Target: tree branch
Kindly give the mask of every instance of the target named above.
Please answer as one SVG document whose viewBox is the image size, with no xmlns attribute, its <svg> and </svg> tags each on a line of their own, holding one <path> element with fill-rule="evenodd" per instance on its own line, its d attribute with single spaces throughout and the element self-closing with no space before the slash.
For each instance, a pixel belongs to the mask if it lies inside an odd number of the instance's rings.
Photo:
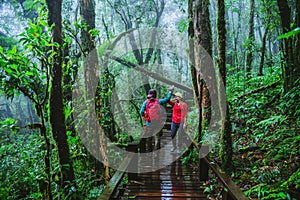
<svg viewBox="0 0 300 200">
<path fill-rule="evenodd" d="M 280 81 L 277 81 L 273 83 L 259 88 L 248 92 L 238 97 L 237 99 L 240 99 L 251 94 L 254 94 L 262 91 L 267 89 L 276 87 L 278 83 L 279 85 Z"/>
<path fill-rule="evenodd" d="M 111 55 L 105 55 L 109 58 L 121 64 L 130 68 L 132 68 L 138 71 L 143 73 L 144 74 L 149 76 L 156 80 L 163 82 L 170 85 L 174 85 L 174 86 L 187 92 L 193 94 L 193 89 L 189 87 L 178 83 L 168 79 L 162 76 L 157 73 L 150 71 L 141 67 L 136 64 L 129 61 L 127 61 L 118 57 Z"/>
</svg>

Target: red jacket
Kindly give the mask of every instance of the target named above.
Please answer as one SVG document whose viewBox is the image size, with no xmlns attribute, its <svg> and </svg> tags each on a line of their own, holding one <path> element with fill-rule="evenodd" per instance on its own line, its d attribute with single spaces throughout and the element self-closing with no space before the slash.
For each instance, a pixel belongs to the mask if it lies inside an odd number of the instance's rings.
<svg viewBox="0 0 300 200">
<path fill-rule="evenodd" d="M 173 107 L 172 120 L 173 121 L 171 122 L 178 123 L 184 122 L 184 118 L 187 118 L 188 114 L 188 108 L 187 104 L 182 102 L 183 103 L 179 104 L 173 101 L 169 101 L 169 102 Z"/>
</svg>

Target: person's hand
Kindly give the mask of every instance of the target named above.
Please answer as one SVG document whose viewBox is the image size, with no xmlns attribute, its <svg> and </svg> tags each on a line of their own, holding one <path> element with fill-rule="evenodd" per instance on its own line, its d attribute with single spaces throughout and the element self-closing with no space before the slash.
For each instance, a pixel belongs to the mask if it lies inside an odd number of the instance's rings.
<svg viewBox="0 0 300 200">
<path fill-rule="evenodd" d="M 173 92 L 174 90 L 174 86 L 173 84 L 170 88 L 170 91 Z"/>
</svg>

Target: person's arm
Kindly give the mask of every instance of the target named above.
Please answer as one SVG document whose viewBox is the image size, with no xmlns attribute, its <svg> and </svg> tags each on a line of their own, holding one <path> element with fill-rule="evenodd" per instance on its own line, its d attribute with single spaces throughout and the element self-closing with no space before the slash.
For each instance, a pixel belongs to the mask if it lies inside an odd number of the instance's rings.
<svg viewBox="0 0 300 200">
<path fill-rule="evenodd" d="M 158 102 L 159 100 L 159 104 L 163 104 L 169 101 L 171 100 L 169 99 L 171 99 L 174 88 L 174 87 L 173 85 L 170 89 L 170 91 L 168 93 L 167 97 L 163 99 L 159 99 Z"/>
<path fill-rule="evenodd" d="M 141 116 L 144 117 L 146 106 L 146 104 L 147 100 L 145 101 L 144 102 L 141 108 L 140 113 Z"/>
<path fill-rule="evenodd" d="M 176 105 L 175 104 L 175 102 L 171 100 L 167 102 L 172 106 Z"/>
</svg>

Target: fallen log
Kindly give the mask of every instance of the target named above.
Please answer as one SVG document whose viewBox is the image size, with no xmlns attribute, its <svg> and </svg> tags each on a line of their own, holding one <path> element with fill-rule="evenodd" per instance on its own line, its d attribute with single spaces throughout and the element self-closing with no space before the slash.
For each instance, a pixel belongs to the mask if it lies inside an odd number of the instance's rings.
<svg viewBox="0 0 300 200">
<path fill-rule="evenodd" d="M 242 98 L 251 94 L 253 94 L 258 93 L 267 89 L 274 88 L 280 83 L 280 81 L 276 81 L 276 82 L 270 84 L 259 88 L 254 90 L 252 90 L 243 94 L 236 98 L 238 99 L 242 99 Z"/>
</svg>

